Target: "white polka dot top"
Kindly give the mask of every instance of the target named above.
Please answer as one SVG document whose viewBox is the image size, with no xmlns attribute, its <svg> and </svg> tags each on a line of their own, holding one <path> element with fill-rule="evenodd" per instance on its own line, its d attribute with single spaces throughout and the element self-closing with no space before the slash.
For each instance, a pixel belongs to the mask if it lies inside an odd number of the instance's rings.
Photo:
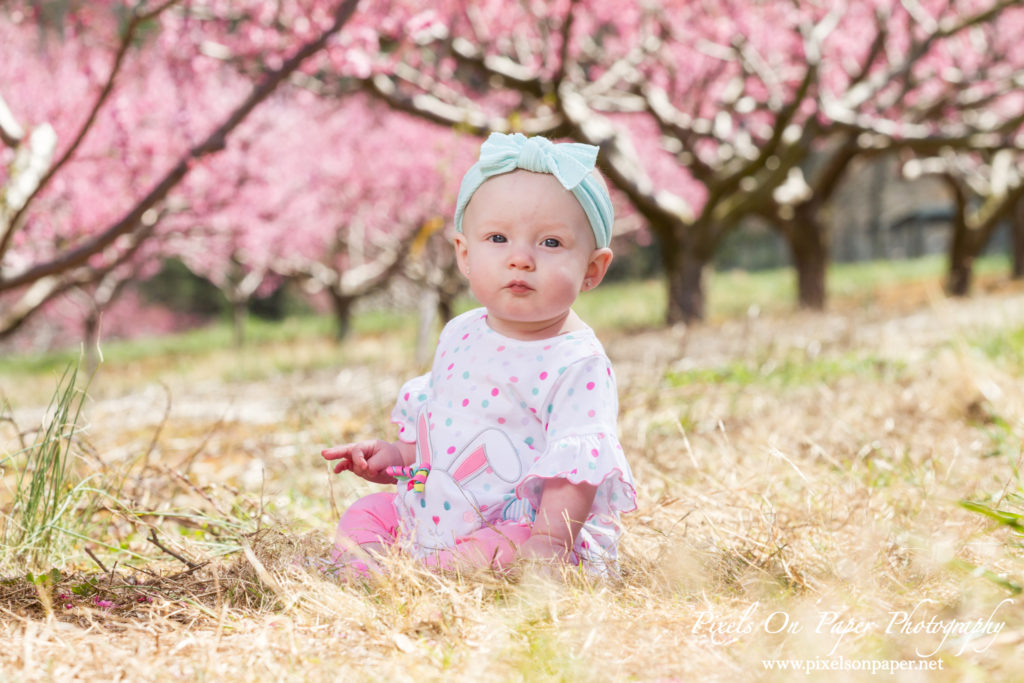
<svg viewBox="0 0 1024 683">
<path fill-rule="evenodd" d="M 400 485 L 396 501 L 405 536 L 418 556 L 453 546 L 457 539 L 483 526 L 500 522 L 532 522 L 546 479 L 557 478 L 598 486 L 595 501 L 574 547 L 578 560 L 590 569 L 602 573 L 614 566 L 620 533 L 619 514 L 637 508 L 633 477 L 617 437 L 618 402 L 614 374 L 604 349 L 590 328 L 543 340 L 521 341 L 501 335 L 488 327 L 486 310 L 481 307 L 456 317 L 442 330 L 431 371 L 404 384 L 392 414 L 401 440 L 417 444 L 417 467 L 431 466 L 423 492 Z"/>
</svg>

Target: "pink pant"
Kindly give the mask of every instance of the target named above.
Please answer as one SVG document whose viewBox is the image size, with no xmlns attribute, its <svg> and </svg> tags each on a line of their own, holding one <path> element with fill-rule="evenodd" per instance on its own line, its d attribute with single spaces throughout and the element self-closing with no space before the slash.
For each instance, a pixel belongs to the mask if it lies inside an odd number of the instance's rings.
<svg viewBox="0 0 1024 683">
<path fill-rule="evenodd" d="M 481 528 L 468 535 L 457 539 L 452 549 L 436 552 L 423 560 L 427 565 L 450 569 L 456 565 L 499 568 L 507 566 L 516 557 L 517 547 L 530 536 L 531 529 L 529 525 L 508 521 Z M 396 493 L 381 492 L 362 497 L 346 509 L 338 523 L 332 559 L 336 561 L 354 544 L 359 545 L 377 543 L 387 546 L 394 544 L 399 532 L 399 519 L 394 503 Z M 357 561 L 352 563 L 354 569 L 362 573 L 366 566 Z"/>
</svg>

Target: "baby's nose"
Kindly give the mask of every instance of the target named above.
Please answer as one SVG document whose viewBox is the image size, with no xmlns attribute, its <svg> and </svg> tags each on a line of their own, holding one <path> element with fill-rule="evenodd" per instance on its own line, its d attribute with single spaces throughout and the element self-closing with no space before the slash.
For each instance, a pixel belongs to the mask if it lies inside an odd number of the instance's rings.
<svg viewBox="0 0 1024 683">
<path fill-rule="evenodd" d="M 512 249 L 509 258 L 509 268 L 531 270 L 534 268 L 534 261 L 533 256 L 528 249 L 521 247 L 517 247 Z"/>
</svg>

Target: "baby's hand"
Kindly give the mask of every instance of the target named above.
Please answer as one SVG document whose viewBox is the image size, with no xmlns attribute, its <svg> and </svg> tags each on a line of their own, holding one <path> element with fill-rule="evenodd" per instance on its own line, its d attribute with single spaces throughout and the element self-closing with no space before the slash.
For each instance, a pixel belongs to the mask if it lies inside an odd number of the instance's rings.
<svg viewBox="0 0 1024 683">
<path fill-rule="evenodd" d="M 403 464 L 400 451 L 394 444 L 380 440 L 373 440 L 344 445 L 326 449 L 321 452 L 322 457 L 327 460 L 339 460 L 332 470 L 337 474 L 350 469 L 354 474 L 374 483 L 389 484 L 397 482 L 394 477 L 383 472 L 389 466 Z"/>
</svg>

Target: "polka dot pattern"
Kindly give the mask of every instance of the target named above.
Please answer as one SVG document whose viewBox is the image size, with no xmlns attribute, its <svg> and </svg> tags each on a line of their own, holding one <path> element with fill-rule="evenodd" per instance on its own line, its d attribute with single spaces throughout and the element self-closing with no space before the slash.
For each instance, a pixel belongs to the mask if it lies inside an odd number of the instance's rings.
<svg viewBox="0 0 1024 683">
<path fill-rule="evenodd" d="M 636 507 L 632 475 L 616 436 L 618 405 L 613 370 L 599 341 L 590 329 L 539 341 L 521 341 L 505 337 L 488 328 L 485 309 L 475 309 L 452 320 L 442 332 L 431 373 L 409 381 L 401 390 L 391 418 L 399 426 L 399 438 L 409 443 L 416 441 L 416 418 L 425 405 L 431 412 L 430 439 L 435 466 L 446 467 L 463 456 L 462 449 L 484 431 L 495 428 L 508 436 L 521 463 L 519 480 L 501 486 L 474 484 L 472 478 L 460 483 L 468 500 L 475 499 L 481 524 L 507 520 L 532 520 L 547 478 L 564 478 L 575 483 L 587 482 L 599 487 L 594 506 L 578 538 L 576 552 L 584 562 L 614 561 L 619 513 Z M 399 491 L 399 508 L 407 525 L 416 525 L 411 506 L 418 506 L 422 493 Z M 452 500 L 451 519 L 469 519 L 464 501 Z M 445 528 L 447 514 L 441 514 L 438 529 Z"/>
</svg>

